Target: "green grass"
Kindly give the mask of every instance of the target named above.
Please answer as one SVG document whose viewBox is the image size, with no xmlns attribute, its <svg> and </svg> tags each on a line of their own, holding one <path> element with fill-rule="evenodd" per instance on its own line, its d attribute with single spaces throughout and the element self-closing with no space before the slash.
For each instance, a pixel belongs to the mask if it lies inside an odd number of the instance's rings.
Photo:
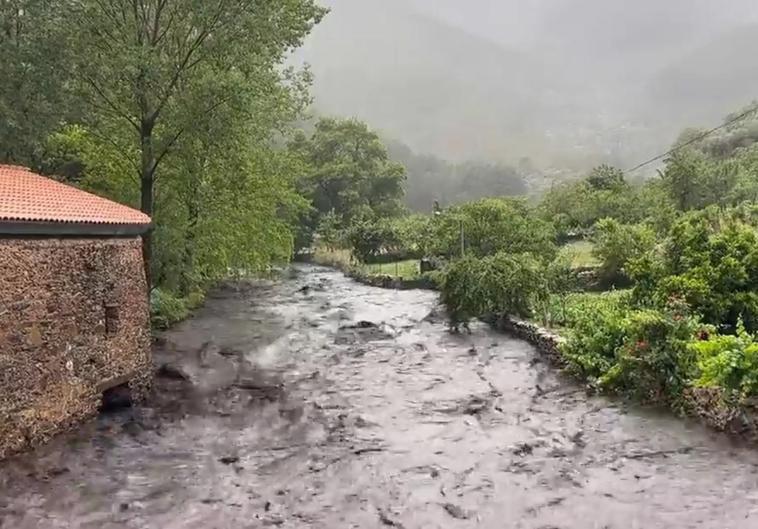
<svg viewBox="0 0 758 529">
<path fill-rule="evenodd" d="M 541 315 L 537 310 L 532 319 L 536 323 L 557 331 L 571 327 L 574 320 L 585 312 L 597 310 L 599 305 L 623 303 L 625 298 L 629 295 L 630 291 L 624 289 L 599 292 L 581 292 L 571 293 L 563 297 L 552 293 L 546 308 Z"/>
<path fill-rule="evenodd" d="M 578 241 L 575 241 L 565 245 L 559 250 L 562 254 L 571 256 L 572 264 L 575 268 L 596 266 L 600 264 L 598 260 L 592 255 L 593 245 L 590 241 L 582 240 Z"/>
<path fill-rule="evenodd" d="M 313 259 L 315 263 L 328 266 L 332 266 L 343 270 L 347 270 L 353 268 L 358 268 L 368 275 L 376 275 L 398 277 L 405 279 L 417 279 L 420 275 L 420 262 L 416 259 L 399 261 L 390 263 L 374 264 L 365 264 L 359 265 L 353 260 L 349 250 L 331 250 L 321 247 L 315 249 Z"/>
<path fill-rule="evenodd" d="M 313 261 L 317 264 L 334 267 L 346 270 L 351 267 L 352 262 L 350 250 L 342 250 L 340 249 L 332 250 L 322 247 L 317 247 L 314 252 L 313 257 Z"/>
<path fill-rule="evenodd" d="M 404 279 L 414 279 L 420 277 L 420 264 L 418 259 L 411 259 L 392 263 L 372 264 L 363 265 L 364 270 L 371 275 L 379 275 L 396 277 L 400 277 Z"/>
</svg>

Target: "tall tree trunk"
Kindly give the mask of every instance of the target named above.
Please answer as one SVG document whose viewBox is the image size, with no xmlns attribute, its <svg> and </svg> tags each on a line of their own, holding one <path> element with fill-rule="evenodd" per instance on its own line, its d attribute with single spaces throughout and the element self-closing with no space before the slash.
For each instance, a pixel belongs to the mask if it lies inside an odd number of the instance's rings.
<svg viewBox="0 0 758 529">
<path fill-rule="evenodd" d="M 194 269 L 196 241 L 196 232 L 200 214 L 199 199 L 199 181 L 196 180 L 191 187 L 190 193 L 187 199 L 188 221 L 187 230 L 185 234 L 185 243 L 184 258 L 181 282 L 181 293 L 186 296 L 190 294 L 193 286 L 190 280 L 190 275 Z"/>
<path fill-rule="evenodd" d="M 140 178 L 141 188 L 141 211 L 152 218 L 154 207 L 154 183 L 155 161 L 152 132 L 154 124 L 150 121 L 143 120 L 141 125 L 140 134 L 141 156 Z M 148 292 L 150 292 L 152 285 L 152 275 L 151 271 L 152 257 L 152 232 L 148 231 L 142 237 L 142 251 Z"/>
</svg>

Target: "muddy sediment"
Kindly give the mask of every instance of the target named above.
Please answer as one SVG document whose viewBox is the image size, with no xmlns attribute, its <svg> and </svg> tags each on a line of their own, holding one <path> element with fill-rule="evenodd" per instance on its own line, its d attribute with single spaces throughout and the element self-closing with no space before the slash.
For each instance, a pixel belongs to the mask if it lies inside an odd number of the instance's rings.
<svg viewBox="0 0 758 529">
<path fill-rule="evenodd" d="M 299 266 L 283 281 L 219 288 L 196 316 L 159 338 L 154 347 L 158 375 L 153 396 L 146 406 L 111 414 L 32 453 L 0 464 L 0 527 L 4 529 L 51 528 L 260 528 L 464 528 L 585 529 L 684 528 L 745 529 L 758 527 L 758 453 L 702 427 L 662 413 L 625 408 L 621 403 L 587 395 L 577 385 L 560 377 L 529 345 L 477 325 L 471 335 L 451 336 L 435 313 L 436 294 L 424 291 L 391 291 L 367 287 L 321 267 Z"/>
</svg>

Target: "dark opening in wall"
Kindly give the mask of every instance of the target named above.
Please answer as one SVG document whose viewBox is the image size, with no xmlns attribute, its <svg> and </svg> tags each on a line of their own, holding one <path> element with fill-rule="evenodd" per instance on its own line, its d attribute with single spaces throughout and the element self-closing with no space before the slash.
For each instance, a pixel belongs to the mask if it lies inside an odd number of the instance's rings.
<svg viewBox="0 0 758 529">
<path fill-rule="evenodd" d="M 112 335 L 117 333 L 119 329 L 119 308 L 118 304 L 105 304 L 105 326 L 107 335 Z"/>
<path fill-rule="evenodd" d="M 126 383 L 103 391 L 101 403 L 99 410 L 102 413 L 118 412 L 117 411 L 132 407 L 133 403 L 132 395 L 129 385 Z"/>
</svg>

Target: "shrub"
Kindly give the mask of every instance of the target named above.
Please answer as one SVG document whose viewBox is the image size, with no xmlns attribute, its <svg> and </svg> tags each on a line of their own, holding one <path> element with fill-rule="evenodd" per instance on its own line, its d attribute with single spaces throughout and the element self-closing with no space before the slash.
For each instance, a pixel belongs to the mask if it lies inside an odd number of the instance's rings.
<svg viewBox="0 0 758 529">
<path fill-rule="evenodd" d="M 544 325 L 549 325 L 559 319 L 565 322 L 566 316 L 566 308 L 568 295 L 578 289 L 579 285 L 579 281 L 576 273 L 573 267 L 573 256 L 565 253 L 559 255 L 546 267 L 545 274 L 545 278 L 548 290 L 551 295 L 546 297 L 540 309 L 541 309 Z M 558 301 L 557 307 L 554 301 Z"/>
<path fill-rule="evenodd" d="M 434 236 L 433 229 L 433 218 L 427 215 L 415 214 L 393 219 L 391 223 L 399 245 L 398 252 L 410 257 L 417 258 L 427 257 L 430 253 Z"/>
<path fill-rule="evenodd" d="M 530 316 L 534 307 L 547 297 L 547 286 L 540 262 L 531 254 L 514 254 L 498 253 L 498 254 L 480 259 L 471 256 L 451 263 L 442 275 L 441 287 L 442 301 L 447 306 L 452 326 L 456 328 L 461 324 L 466 324 L 470 319 L 487 315 L 494 315 L 498 317 L 509 315 L 524 317 Z"/>
<path fill-rule="evenodd" d="M 634 396 L 645 401 L 656 402 L 670 402 L 676 400 L 696 375 L 696 363 L 688 345 L 701 327 L 698 317 L 690 316 L 683 305 L 679 307 L 672 306 L 662 310 L 647 309 L 630 313 L 622 322 L 624 337 L 623 343 L 616 352 L 615 363 L 607 373 L 599 379 L 599 383 L 602 387 Z"/>
<path fill-rule="evenodd" d="M 186 300 L 175 296 L 169 292 L 156 287 L 151 293 L 150 298 L 151 321 L 154 328 L 161 329 L 165 329 L 178 322 L 186 318 L 189 314 L 189 308 Z"/>
<path fill-rule="evenodd" d="M 704 322 L 714 325 L 722 325 L 734 331 L 740 317 L 749 331 L 758 330 L 758 238 L 754 229 L 740 220 L 727 214 L 718 213 L 713 210 L 689 214 L 675 223 L 664 246 L 663 254 L 658 258 L 648 256 L 632 263 L 629 267 L 631 277 L 636 281 L 635 298 L 639 303 L 651 306 L 662 306 L 672 297 L 683 298 L 694 311 L 702 315 Z"/>
<path fill-rule="evenodd" d="M 643 225 L 624 225 L 613 219 L 607 218 L 599 221 L 595 227 L 595 232 L 592 238 L 593 246 L 592 255 L 601 262 L 600 271 L 600 278 L 603 283 L 617 285 L 628 281 L 629 277 L 626 273 L 625 268 L 629 261 L 639 258 L 652 250 L 655 244 L 655 235 L 652 229 Z"/>
<path fill-rule="evenodd" d="M 635 310 L 628 305 L 626 297 L 603 299 L 599 297 L 592 311 L 586 306 L 575 312 L 568 339 L 561 348 L 571 371 L 589 380 L 591 384 L 603 389 L 631 395 L 647 401 L 669 401 L 677 398 L 696 374 L 694 357 L 687 346 L 701 327 L 699 319 L 690 315 L 685 304 L 673 303 L 662 310 L 651 309 Z"/>
<path fill-rule="evenodd" d="M 696 357 L 700 375 L 694 384 L 701 387 L 720 387 L 726 389 L 729 395 L 738 399 L 758 395 L 758 342 L 755 335 L 748 333 L 740 322 L 736 335 L 709 334 L 702 336 L 705 340 L 695 341 L 690 344 L 689 349 Z"/>
<path fill-rule="evenodd" d="M 586 180 L 592 189 L 618 190 L 623 188 L 626 184 L 623 171 L 617 168 L 605 164 L 592 169 Z"/>
<path fill-rule="evenodd" d="M 389 222 L 383 219 L 378 219 L 371 217 L 354 219 L 351 225 L 347 230 L 346 238 L 356 258 L 365 263 L 374 260 L 384 251 L 395 248 L 398 245 L 397 236 Z"/>
<path fill-rule="evenodd" d="M 623 320 L 628 311 L 627 305 L 620 300 L 598 296 L 582 300 L 585 302 L 570 305 L 567 311 L 566 322 L 570 329 L 566 341 L 562 346 L 562 353 L 570 371 L 582 378 L 587 379 L 593 383 L 606 374 L 614 364 L 616 351 L 623 343 L 625 336 Z"/>
<path fill-rule="evenodd" d="M 461 227 L 463 231 L 466 254 L 481 257 L 493 255 L 501 251 L 507 251 L 512 254 L 529 253 L 544 259 L 552 259 L 556 252 L 555 240 L 556 236 L 552 224 L 536 217 L 523 200 L 488 198 L 450 208 L 433 220 L 434 243 L 431 249 L 435 254 L 452 258 L 461 256 Z"/>
</svg>

